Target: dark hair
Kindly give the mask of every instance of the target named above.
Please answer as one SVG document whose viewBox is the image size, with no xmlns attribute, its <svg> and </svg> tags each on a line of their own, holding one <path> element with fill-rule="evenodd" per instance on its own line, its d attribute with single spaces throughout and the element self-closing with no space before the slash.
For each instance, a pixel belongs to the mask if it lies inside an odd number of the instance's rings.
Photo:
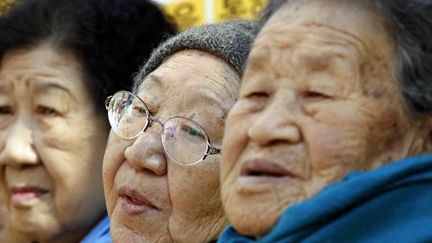
<svg viewBox="0 0 432 243">
<path fill-rule="evenodd" d="M 393 36 L 397 47 L 395 63 L 397 78 L 401 91 L 410 110 L 415 115 L 424 116 L 428 116 L 432 115 L 432 1 L 428 0 L 358 0 L 373 7 L 386 18 L 393 31 Z M 262 21 L 266 22 L 274 12 L 290 0 L 270 0 L 262 15 Z"/>
<path fill-rule="evenodd" d="M 0 61 L 8 51 L 19 49 L 31 48 L 48 41 L 53 47 L 63 49 L 75 55 L 82 65 L 86 84 L 94 99 L 95 105 L 98 111 L 104 111 L 104 100 L 106 96 L 120 89 L 130 89 L 132 85 L 132 78 L 142 62 L 160 42 L 175 32 L 173 27 L 165 18 L 159 8 L 148 0 L 24 0 L 13 8 L 6 14 L 0 18 Z"/>
</svg>

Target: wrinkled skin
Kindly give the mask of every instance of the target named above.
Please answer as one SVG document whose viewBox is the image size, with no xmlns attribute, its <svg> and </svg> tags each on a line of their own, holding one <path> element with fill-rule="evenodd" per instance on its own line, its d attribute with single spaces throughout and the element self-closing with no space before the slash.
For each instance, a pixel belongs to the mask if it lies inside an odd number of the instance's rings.
<svg viewBox="0 0 432 243">
<path fill-rule="evenodd" d="M 295 1 L 277 11 L 265 25 L 255 41 L 242 82 L 239 100 L 231 111 L 227 119 L 221 162 L 222 198 L 228 218 L 238 232 L 247 235 L 259 237 L 269 231 L 286 208 L 294 203 L 311 197 L 330 183 L 339 179 L 351 171 L 372 169 L 385 163 L 423 152 L 427 140 L 430 141 L 430 120 L 410 118 L 396 83 L 393 67 L 395 56 L 395 45 L 389 29 L 379 14 L 354 1 L 326 0 Z"/>
<path fill-rule="evenodd" d="M 81 66 L 75 57 L 67 52 L 53 48 L 47 42 L 29 49 L 21 49 L 8 52 L 2 60 L 0 72 L 0 164 L 4 179 L 0 185 L 6 193 L 6 203 L 8 211 L 8 224 L 12 234 L 21 236 L 20 242 L 33 240 L 41 242 L 76 242 L 84 237 L 105 213 L 102 180 L 102 158 L 109 130 L 104 116 L 96 111 L 82 75 Z M 31 188 L 31 192 L 15 191 L 15 188 Z"/>
<path fill-rule="evenodd" d="M 217 237 L 227 223 L 222 207 L 219 190 L 219 155 L 212 155 L 196 165 L 182 166 L 175 163 L 165 154 L 161 141 L 159 125 L 153 125 L 137 138 L 133 140 L 127 140 L 120 138 L 111 131 L 104 159 L 104 184 L 107 207 L 111 221 L 111 234 L 115 242 L 206 242 Z M 170 57 L 145 79 L 139 88 L 138 95 L 147 105 L 152 115 L 163 122 L 174 116 L 183 116 L 194 120 L 205 129 L 213 146 L 221 147 L 225 117 L 237 98 L 239 87 L 239 78 L 234 69 L 222 60 L 210 54 L 195 50 L 185 50 L 177 53 Z M 119 194 L 122 186 L 135 191 L 155 206 L 143 213 L 132 214 L 123 208 L 124 199 Z"/>
<path fill-rule="evenodd" d="M 8 236 L 6 231 L 6 227 L 5 223 L 6 219 L 6 209 L 5 204 L 2 197 L 2 199 L 0 201 L 0 242 L 7 242 L 8 240 Z"/>
</svg>

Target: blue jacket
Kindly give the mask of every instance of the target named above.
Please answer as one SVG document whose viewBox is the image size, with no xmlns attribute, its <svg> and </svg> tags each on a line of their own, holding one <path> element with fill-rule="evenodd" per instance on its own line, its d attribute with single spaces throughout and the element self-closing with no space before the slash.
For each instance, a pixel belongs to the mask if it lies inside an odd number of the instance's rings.
<svg viewBox="0 0 432 243">
<path fill-rule="evenodd" d="M 81 242 L 82 243 L 112 243 L 112 241 L 110 235 L 109 224 L 110 226 L 109 219 L 107 216 L 97 224 L 92 230 Z"/>
<path fill-rule="evenodd" d="M 372 171 L 352 173 L 340 181 L 331 185 L 310 199 L 296 204 L 286 209 L 276 225 L 268 234 L 257 240 L 240 235 L 231 227 L 226 228 L 218 242 L 230 242 L 303 242 L 307 243 L 318 242 L 322 243 L 353 242 L 381 243 L 386 242 L 398 243 L 396 242 L 432 242 L 432 153 L 388 164 Z"/>
</svg>

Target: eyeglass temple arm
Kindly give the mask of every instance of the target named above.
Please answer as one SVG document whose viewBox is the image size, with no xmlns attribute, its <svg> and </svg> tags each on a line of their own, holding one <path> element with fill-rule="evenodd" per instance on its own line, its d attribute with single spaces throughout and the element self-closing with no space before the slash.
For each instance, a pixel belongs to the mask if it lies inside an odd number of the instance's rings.
<svg viewBox="0 0 432 243">
<path fill-rule="evenodd" d="M 105 108 L 108 109 L 109 108 L 109 104 L 113 96 L 110 96 L 106 98 L 105 103 Z"/>
<path fill-rule="evenodd" d="M 206 155 L 212 155 L 219 154 L 221 151 L 221 149 L 216 148 L 210 145 L 209 148 L 208 153 L 207 151 Z"/>
</svg>

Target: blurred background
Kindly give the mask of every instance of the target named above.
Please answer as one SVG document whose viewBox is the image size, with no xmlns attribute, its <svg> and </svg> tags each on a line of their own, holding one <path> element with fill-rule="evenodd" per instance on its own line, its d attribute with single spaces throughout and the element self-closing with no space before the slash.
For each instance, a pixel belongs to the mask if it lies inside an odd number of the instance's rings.
<svg viewBox="0 0 432 243">
<path fill-rule="evenodd" d="M 201 25 L 205 23 L 216 23 L 231 19 L 256 19 L 260 11 L 267 2 L 269 0 L 152 0 L 161 5 L 167 15 L 172 21 L 176 23 L 179 30 L 184 30 L 191 27 Z M 20 0 L 0 0 L 0 14 L 4 12 L 15 2 Z"/>
</svg>

